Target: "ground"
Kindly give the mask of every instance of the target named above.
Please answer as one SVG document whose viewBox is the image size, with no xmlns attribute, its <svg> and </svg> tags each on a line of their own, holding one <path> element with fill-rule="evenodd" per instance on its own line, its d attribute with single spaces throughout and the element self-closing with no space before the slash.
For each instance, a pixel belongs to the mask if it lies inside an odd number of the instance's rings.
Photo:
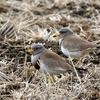
<svg viewBox="0 0 100 100">
<path fill-rule="evenodd" d="M 27 51 L 31 46 L 31 44 L 35 43 L 39 43 L 43 44 L 46 48 L 50 49 L 66 59 L 67 62 L 68 58 L 60 51 L 58 44 L 58 38 L 53 37 L 54 34 L 58 33 L 59 29 L 63 27 L 69 27 L 74 33 L 87 40 L 93 43 L 100 45 L 100 0 L 86 0 L 88 1 L 80 0 L 15 0 L 0 0 L 0 28 L 1 26 L 0 33 L 0 100 L 100 100 L 100 50 L 92 52 L 84 57 L 82 61 L 83 66 L 77 66 L 88 70 L 88 72 L 84 73 L 80 76 L 81 81 L 81 85 L 76 75 L 65 73 L 64 75 L 56 76 L 55 74 L 56 83 L 53 84 L 49 82 L 49 75 L 40 72 L 36 69 L 34 67 L 31 63 L 30 58 L 30 54 L 27 53 Z M 77 60 L 74 60 L 73 63 L 76 64 Z"/>
</svg>

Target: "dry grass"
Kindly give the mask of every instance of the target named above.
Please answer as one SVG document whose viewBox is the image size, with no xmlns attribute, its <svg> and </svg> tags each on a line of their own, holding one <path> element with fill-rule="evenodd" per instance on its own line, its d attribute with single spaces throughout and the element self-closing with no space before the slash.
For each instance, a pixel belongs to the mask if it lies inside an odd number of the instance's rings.
<svg viewBox="0 0 100 100">
<path fill-rule="evenodd" d="M 35 69 L 32 65 L 30 61 L 30 57 L 31 56 L 26 53 L 28 48 L 30 48 L 31 43 L 40 43 L 44 44 L 46 48 L 50 48 L 55 52 L 64 57 L 65 57 L 61 52 L 57 44 L 57 38 L 53 38 L 53 35 L 58 32 L 59 29 L 63 27 L 68 27 L 73 30 L 75 34 L 79 34 L 82 38 L 88 39 L 87 40 L 95 43 L 100 44 L 100 1 L 98 0 L 86 0 L 88 1 L 80 0 L 17 0 L 19 1 L 11 0 L 7 1 L 5 0 L 1 0 L 0 7 L 0 20 L 1 24 L 0 25 L 1 29 L 0 30 L 0 34 L 8 34 L 6 35 L 0 35 L 0 100 L 99 100 L 100 98 L 100 51 L 98 51 L 91 53 L 85 57 L 83 59 L 83 66 L 79 66 L 77 67 L 87 68 L 89 72 L 88 73 L 84 73 L 82 77 L 80 77 L 82 82 L 80 85 L 79 81 L 76 76 L 66 73 L 60 78 L 56 76 L 55 77 L 57 81 L 56 83 L 52 84 L 49 81 L 49 75 L 47 74 L 42 73 Z M 15 35 L 7 35 L 11 33 Z M 11 22 L 9 24 L 5 23 L 7 22 Z M 3 27 L 4 24 L 6 28 Z"/>
</svg>

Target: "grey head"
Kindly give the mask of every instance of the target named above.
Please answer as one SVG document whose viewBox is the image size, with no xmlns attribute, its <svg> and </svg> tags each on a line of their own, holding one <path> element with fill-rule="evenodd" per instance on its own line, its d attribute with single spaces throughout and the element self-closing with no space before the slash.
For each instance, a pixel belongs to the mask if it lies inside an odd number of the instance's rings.
<svg viewBox="0 0 100 100">
<path fill-rule="evenodd" d="M 40 53 L 45 50 L 45 47 L 43 45 L 37 44 L 33 44 L 35 45 L 32 45 L 30 50 L 27 51 L 33 54 L 31 55 L 36 55 Z"/>
<path fill-rule="evenodd" d="M 59 30 L 60 36 L 58 37 L 62 38 L 66 36 L 66 35 L 73 34 L 73 32 L 69 29 L 65 27 L 63 27 L 63 28 Z"/>
</svg>

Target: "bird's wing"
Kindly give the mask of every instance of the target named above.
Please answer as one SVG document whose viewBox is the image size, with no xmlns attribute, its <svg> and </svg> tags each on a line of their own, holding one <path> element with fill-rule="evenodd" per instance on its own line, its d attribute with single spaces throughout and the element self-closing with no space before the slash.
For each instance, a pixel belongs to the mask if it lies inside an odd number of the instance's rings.
<svg viewBox="0 0 100 100">
<path fill-rule="evenodd" d="M 50 69 L 57 70 L 63 70 L 61 71 L 73 70 L 73 69 L 72 65 L 68 64 L 64 59 L 55 53 L 49 50 L 45 51 L 47 52 L 44 52 L 40 58 L 40 60 L 47 66 L 45 67 L 49 67 L 49 69 L 52 68 Z"/>
<path fill-rule="evenodd" d="M 77 35 L 73 34 L 73 35 L 66 36 L 62 41 L 63 42 L 61 42 L 63 47 L 68 50 L 72 52 L 77 51 L 82 51 L 88 49 L 95 49 L 95 48 L 97 45 L 90 42 L 82 38 Z"/>
</svg>

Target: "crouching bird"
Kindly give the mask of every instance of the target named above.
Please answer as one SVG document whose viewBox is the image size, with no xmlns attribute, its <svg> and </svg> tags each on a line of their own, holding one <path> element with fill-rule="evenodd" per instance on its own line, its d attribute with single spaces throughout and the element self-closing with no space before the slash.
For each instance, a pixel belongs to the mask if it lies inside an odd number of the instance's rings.
<svg viewBox="0 0 100 100">
<path fill-rule="evenodd" d="M 50 74 L 51 78 L 51 82 L 55 82 L 55 80 L 53 76 L 54 75 L 56 75 L 61 73 L 70 72 L 68 71 L 72 72 L 76 72 L 74 71 L 77 70 L 77 72 L 81 73 L 85 71 L 86 71 L 86 69 L 82 69 L 78 68 L 75 69 L 71 64 L 67 63 L 65 59 L 61 57 L 57 54 L 53 52 L 52 51 L 47 49 L 42 45 L 38 44 L 33 44 L 35 45 L 32 45 L 31 49 L 27 51 L 30 52 L 32 54 L 31 57 L 31 61 L 36 68 L 36 66 L 39 59 L 40 69 L 41 70 L 45 71 L 43 72 L 48 72 Z"/>
<path fill-rule="evenodd" d="M 75 59 L 74 58 L 79 60 L 80 65 L 81 63 L 81 58 L 87 54 L 98 49 L 100 49 L 100 46 L 96 44 L 94 44 L 82 38 L 75 34 L 73 34 L 73 33 L 69 28 L 63 27 L 64 28 L 60 29 L 58 34 L 54 35 L 54 37 L 60 36 L 59 37 L 59 44 L 60 48 L 63 53 L 64 54 L 69 57 L 71 57 L 71 59 Z"/>
</svg>

